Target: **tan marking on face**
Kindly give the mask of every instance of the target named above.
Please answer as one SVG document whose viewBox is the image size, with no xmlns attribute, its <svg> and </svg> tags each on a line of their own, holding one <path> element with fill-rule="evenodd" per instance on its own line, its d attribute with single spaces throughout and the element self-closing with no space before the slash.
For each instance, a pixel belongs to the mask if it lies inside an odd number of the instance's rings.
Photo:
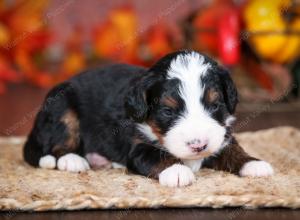
<svg viewBox="0 0 300 220">
<path fill-rule="evenodd" d="M 52 152 L 55 156 L 61 156 L 67 153 L 74 152 L 76 151 L 79 146 L 79 140 L 80 142 L 79 133 L 79 122 L 76 114 L 73 110 L 69 110 L 65 112 L 60 121 L 65 125 L 67 130 L 68 136 L 63 144 L 57 145 L 53 147 Z"/>
<path fill-rule="evenodd" d="M 163 145 L 163 137 L 161 133 L 161 130 L 160 129 L 154 121 L 148 121 L 149 126 L 151 127 L 152 131 L 157 137 L 160 144 Z"/>
<path fill-rule="evenodd" d="M 210 88 L 211 89 L 208 89 L 206 96 L 206 100 L 210 103 L 212 103 L 216 101 L 219 97 L 219 93 L 214 89 Z"/>
<path fill-rule="evenodd" d="M 169 96 L 167 96 L 163 98 L 162 103 L 167 106 L 173 108 L 179 107 L 178 106 L 178 102 L 173 98 Z"/>
</svg>

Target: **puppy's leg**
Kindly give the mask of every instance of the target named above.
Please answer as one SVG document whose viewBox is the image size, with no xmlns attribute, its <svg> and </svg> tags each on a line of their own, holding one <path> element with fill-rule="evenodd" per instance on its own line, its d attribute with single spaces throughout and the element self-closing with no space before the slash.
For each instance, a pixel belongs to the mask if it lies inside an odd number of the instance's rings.
<svg viewBox="0 0 300 220">
<path fill-rule="evenodd" d="M 39 166 L 43 168 L 49 168 L 44 166 L 44 161 L 52 155 L 56 158 L 58 158 L 56 166 L 59 170 L 63 170 L 72 172 L 76 172 L 85 171 L 90 169 L 89 165 L 87 161 L 84 157 L 80 156 L 80 148 L 79 121 L 75 112 L 71 109 L 67 109 L 62 115 L 58 123 L 64 128 L 63 133 L 64 135 L 60 137 L 59 141 L 56 142 L 51 149 L 49 154 L 40 158 L 39 162 Z M 53 135 L 57 135 L 56 139 L 61 134 L 53 133 Z"/>
<path fill-rule="evenodd" d="M 73 171 L 82 171 L 88 169 L 85 159 L 78 155 L 74 156 L 75 154 L 82 154 L 79 131 L 79 121 L 76 113 L 72 108 L 69 100 L 69 96 L 72 96 L 72 86 L 67 83 L 63 83 L 52 89 L 47 96 L 41 109 L 37 116 L 35 123 L 26 143 L 23 151 L 25 160 L 33 166 L 38 166 L 42 168 L 53 169 L 56 167 L 59 169 Z"/>
<path fill-rule="evenodd" d="M 175 187 L 188 185 L 192 183 L 195 179 L 194 175 L 191 169 L 187 166 L 183 165 L 181 161 L 172 156 L 168 153 L 153 146 L 144 143 L 140 143 L 135 146 L 130 153 L 127 164 L 127 168 L 132 171 L 139 174 L 152 178 L 159 179 L 160 184 L 171 187 Z"/>
<path fill-rule="evenodd" d="M 219 154 L 204 161 L 203 167 L 213 168 L 213 169 L 226 171 L 242 176 L 253 176 L 251 177 L 260 176 L 267 176 L 273 174 L 273 170 L 272 166 L 268 163 L 250 156 L 241 148 L 235 139 L 233 139 L 230 144 L 223 149 Z"/>
</svg>

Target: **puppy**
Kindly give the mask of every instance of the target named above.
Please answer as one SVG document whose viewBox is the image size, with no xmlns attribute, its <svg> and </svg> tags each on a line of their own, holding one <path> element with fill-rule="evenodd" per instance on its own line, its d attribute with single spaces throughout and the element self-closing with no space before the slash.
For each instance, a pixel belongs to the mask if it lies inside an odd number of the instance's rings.
<svg viewBox="0 0 300 220">
<path fill-rule="evenodd" d="M 172 187 L 190 185 L 195 179 L 194 173 L 203 167 L 226 171 L 242 176 L 265 176 L 273 174 L 273 170 L 270 164 L 250 156 L 241 148 L 231 133 L 231 125 L 234 120 L 234 112 L 238 101 L 237 92 L 228 72 L 211 59 L 195 51 L 180 51 L 166 55 L 153 66 L 148 69 L 131 65 L 119 64 L 84 72 L 61 84 L 52 89 L 47 96 L 40 111 L 37 116 L 32 130 L 24 147 L 24 158 L 31 165 L 44 168 L 64 170 L 74 172 L 85 171 L 93 167 L 110 166 L 111 162 L 123 165 L 131 172 L 145 176 L 158 179 L 160 184 Z"/>
</svg>

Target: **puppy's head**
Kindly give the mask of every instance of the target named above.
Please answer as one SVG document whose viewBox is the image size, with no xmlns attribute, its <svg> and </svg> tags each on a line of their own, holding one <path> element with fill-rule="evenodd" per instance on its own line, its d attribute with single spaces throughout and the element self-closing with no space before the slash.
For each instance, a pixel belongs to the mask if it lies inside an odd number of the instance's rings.
<svg viewBox="0 0 300 220">
<path fill-rule="evenodd" d="M 166 56 L 156 63 L 153 67 L 149 69 L 148 73 L 135 82 L 126 98 L 125 106 L 128 114 L 133 120 L 135 120 L 140 131 L 146 135 L 152 141 L 156 140 L 172 154 L 177 157 L 183 159 L 199 159 L 218 152 L 226 144 L 227 132 L 234 118 L 233 116 L 237 102 L 237 91 L 227 71 L 212 60 L 196 52 L 181 51 Z"/>
</svg>

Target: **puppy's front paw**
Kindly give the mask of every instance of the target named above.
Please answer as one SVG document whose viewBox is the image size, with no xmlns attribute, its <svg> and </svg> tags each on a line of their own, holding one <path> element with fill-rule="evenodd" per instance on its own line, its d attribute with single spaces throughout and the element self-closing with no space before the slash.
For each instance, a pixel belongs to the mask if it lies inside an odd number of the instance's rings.
<svg viewBox="0 0 300 220">
<path fill-rule="evenodd" d="M 191 169 L 188 167 L 184 165 L 179 164 L 175 164 L 171 166 L 162 171 L 159 175 L 159 183 L 162 185 L 172 187 L 177 187 L 189 185 L 193 182 L 195 181 L 195 177 Z"/>
<path fill-rule="evenodd" d="M 88 162 L 82 157 L 76 154 L 70 153 L 59 158 L 57 162 L 57 167 L 59 170 L 63 170 L 73 172 L 78 172 L 85 171 L 89 169 L 90 169 Z"/>
<path fill-rule="evenodd" d="M 249 176 L 253 177 L 268 176 L 272 175 L 274 172 L 272 166 L 268 163 L 264 161 L 251 161 L 246 163 L 245 163 L 239 173 L 241 177 L 242 176 Z"/>
</svg>

